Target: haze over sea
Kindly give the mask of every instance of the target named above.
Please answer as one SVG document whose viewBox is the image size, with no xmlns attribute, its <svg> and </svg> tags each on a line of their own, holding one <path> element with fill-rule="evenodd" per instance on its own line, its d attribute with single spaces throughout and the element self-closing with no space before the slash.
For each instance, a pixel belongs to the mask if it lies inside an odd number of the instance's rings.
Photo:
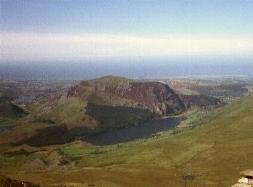
<svg viewBox="0 0 253 187">
<path fill-rule="evenodd" d="M 203 76 L 240 76 L 253 77 L 253 65 L 250 60 L 238 60 L 233 62 L 225 60 L 205 60 L 204 64 L 201 61 L 189 62 L 181 60 L 172 60 L 150 59 L 145 60 L 129 60 L 127 64 L 124 60 L 97 61 L 81 62 L 71 62 L 67 63 L 55 62 L 49 62 L 23 63 L 19 62 L 17 63 L 0 63 L 0 79 L 11 80 L 79 80 L 90 79 L 108 75 L 124 76 L 130 78 L 165 78 L 180 77 Z"/>
</svg>

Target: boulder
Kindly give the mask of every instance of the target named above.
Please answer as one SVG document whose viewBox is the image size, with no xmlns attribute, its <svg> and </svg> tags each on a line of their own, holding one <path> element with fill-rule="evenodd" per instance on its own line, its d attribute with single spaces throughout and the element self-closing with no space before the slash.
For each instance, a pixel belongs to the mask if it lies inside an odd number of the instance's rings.
<svg viewBox="0 0 253 187">
<path fill-rule="evenodd" d="M 244 177 L 242 178 L 241 178 L 237 181 L 240 183 L 245 184 L 249 184 L 249 179 Z"/>
</svg>

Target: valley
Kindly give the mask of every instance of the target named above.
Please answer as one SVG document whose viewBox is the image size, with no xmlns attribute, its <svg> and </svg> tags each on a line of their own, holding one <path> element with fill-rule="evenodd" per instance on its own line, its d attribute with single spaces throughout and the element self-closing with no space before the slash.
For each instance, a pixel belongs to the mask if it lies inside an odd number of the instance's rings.
<svg viewBox="0 0 253 187">
<path fill-rule="evenodd" d="M 48 186 L 162 186 L 218 186 L 228 186 L 234 184 L 239 171 L 253 167 L 252 136 L 252 125 L 253 99 L 249 89 L 253 84 L 252 79 L 224 80 L 193 79 L 155 80 L 132 80 L 119 77 L 109 76 L 93 80 L 83 81 L 45 82 L 40 82 L 38 86 L 24 85 L 24 82 L 12 82 L 4 81 L 0 86 L 1 90 L 0 117 L 0 176 L 9 177 L 13 180 L 28 181 L 35 185 Z M 8 93 L 15 93 L 10 98 Z M 236 95 L 233 90 L 237 90 Z"/>
</svg>

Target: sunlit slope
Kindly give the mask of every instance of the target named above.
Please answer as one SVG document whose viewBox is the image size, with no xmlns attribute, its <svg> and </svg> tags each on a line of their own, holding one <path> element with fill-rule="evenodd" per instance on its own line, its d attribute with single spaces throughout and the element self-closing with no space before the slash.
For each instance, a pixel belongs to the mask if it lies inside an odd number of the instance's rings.
<svg viewBox="0 0 253 187">
<path fill-rule="evenodd" d="M 196 181 L 202 181 L 195 184 L 209 184 L 215 186 L 228 186 L 234 182 L 238 177 L 239 172 L 248 168 L 253 168 L 253 97 L 250 96 L 218 110 L 211 115 L 213 119 L 206 125 L 196 129 L 191 132 L 182 134 L 175 138 L 180 146 L 185 144 L 187 141 L 189 146 L 186 151 L 181 150 L 182 152 L 178 155 L 183 155 L 189 151 L 190 152 L 199 147 L 202 148 L 197 153 L 185 159 L 180 166 L 182 168 L 189 173 L 193 173 L 197 176 Z"/>
</svg>

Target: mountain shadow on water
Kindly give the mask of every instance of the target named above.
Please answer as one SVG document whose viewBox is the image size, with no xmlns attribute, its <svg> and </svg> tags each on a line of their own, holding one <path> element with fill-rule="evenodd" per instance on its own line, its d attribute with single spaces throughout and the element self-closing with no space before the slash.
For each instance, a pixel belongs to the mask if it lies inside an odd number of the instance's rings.
<svg viewBox="0 0 253 187">
<path fill-rule="evenodd" d="M 157 116 L 149 110 L 147 109 L 129 107 L 119 106 L 98 105 L 93 103 L 88 103 L 87 107 L 86 108 L 86 114 L 87 114 L 95 119 L 98 123 L 98 128 L 105 130 L 124 127 L 134 126 L 143 123 L 152 119 Z"/>
<path fill-rule="evenodd" d="M 77 127 L 69 129 L 66 125 L 56 125 L 44 128 L 37 129 L 36 134 L 28 138 L 22 140 L 18 142 L 12 144 L 17 145 L 27 144 L 33 146 L 42 146 L 58 144 L 64 144 L 78 139 L 86 141 L 96 145 L 103 145 L 114 144 L 122 142 L 130 141 L 135 139 L 146 138 L 151 136 L 152 134 L 170 129 L 175 127 L 179 122 L 181 118 L 153 119 L 157 116 L 148 110 L 144 109 L 135 108 L 118 106 L 110 106 L 98 105 L 91 103 L 89 103 L 86 109 L 86 113 L 92 117 L 97 121 L 98 125 L 97 129 L 90 129 L 86 127 Z"/>
<path fill-rule="evenodd" d="M 49 127 L 38 129 L 36 130 L 36 134 L 30 137 L 14 143 L 12 144 L 17 145 L 27 144 L 33 146 L 42 146 L 67 143 L 79 139 L 85 139 L 93 136 L 100 133 L 112 130 L 113 129 L 118 129 L 123 127 L 127 127 L 141 124 L 152 119 L 155 115 L 151 112 L 149 110 L 133 108 L 126 107 L 108 106 L 102 106 L 94 104 L 89 103 L 86 109 L 86 113 L 97 120 L 98 126 L 96 129 L 90 129 L 86 127 L 82 127 L 68 128 L 67 125 L 54 125 Z"/>
<path fill-rule="evenodd" d="M 159 132 L 166 131 L 174 128 L 178 125 L 182 118 L 178 117 L 170 117 L 172 118 L 157 119 L 151 120 L 147 122 L 135 126 L 125 127 L 117 129 L 113 129 L 113 130 L 100 133 L 93 136 L 88 137 L 86 140 L 88 142 L 95 145 L 108 145 L 126 142 L 133 140 L 152 137 L 155 134 Z"/>
</svg>

